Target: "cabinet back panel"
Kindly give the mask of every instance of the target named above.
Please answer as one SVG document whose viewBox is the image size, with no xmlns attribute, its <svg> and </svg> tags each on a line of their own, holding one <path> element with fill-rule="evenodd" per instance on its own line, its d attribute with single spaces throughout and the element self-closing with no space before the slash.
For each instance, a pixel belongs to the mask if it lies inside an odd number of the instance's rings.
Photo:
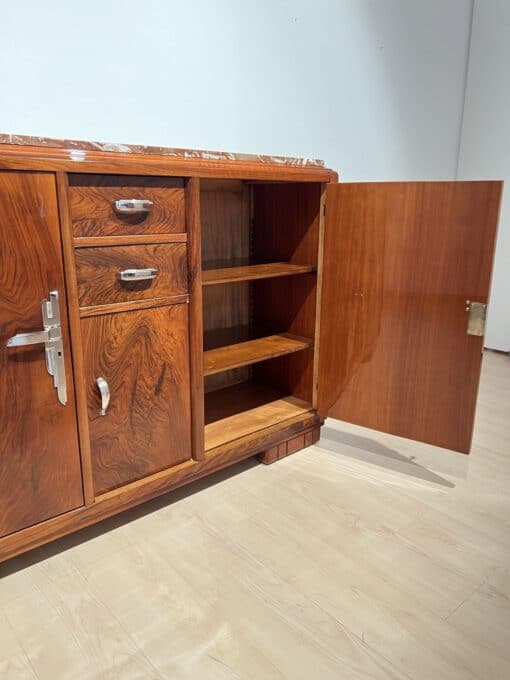
<svg viewBox="0 0 510 680">
<path fill-rule="evenodd" d="M 246 184 L 237 180 L 201 180 L 202 261 L 204 269 L 245 264 L 250 260 L 250 190 Z M 250 324 L 250 285 L 247 281 L 233 284 L 208 286 L 203 289 L 203 326 L 206 340 L 211 331 L 227 331 L 233 328 L 248 328 Z M 205 386 L 206 391 L 216 390 L 249 379 L 251 372 L 251 367 L 244 367 L 206 377 Z"/>
<path fill-rule="evenodd" d="M 317 265 L 320 222 L 321 184 L 284 183 L 280 184 L 256 184 L 253 188 L 253 258 L 257 261 L 285 261 L 295 264 Z M 315 334 L 317 278 L 315 274 L 304 274 L 274 281 L 269 280 L 254 282 L 253 287 L 253 319 L 255 324 L 266 325 L 301 336 L 313 339 Z M 313 398 L 313 349 L 272 360 L 255 367 L 254 376 L 265 383 L 269 382 L 279 389 L 310 402 Z"/>
</svg>

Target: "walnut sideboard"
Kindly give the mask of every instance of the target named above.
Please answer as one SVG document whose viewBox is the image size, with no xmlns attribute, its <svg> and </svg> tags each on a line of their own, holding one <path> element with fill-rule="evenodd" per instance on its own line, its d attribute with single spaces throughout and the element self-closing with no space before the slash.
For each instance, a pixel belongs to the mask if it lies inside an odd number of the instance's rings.
<svg viewBox="0 0 510 680">
<path fill-rule="evenodd" d="M 319 161 L 149 147 L 115 145 L 0 135 L 0 561 L 96 522 L 252 455 L 269 464 L 318 441 L 323 419 L 328 416 L 466 453 L 470 448 L 483 345 L 483 333 L 502 183 L 497 181 L 454 182 L 338 183 L 337 174 Z"/>
</svg>

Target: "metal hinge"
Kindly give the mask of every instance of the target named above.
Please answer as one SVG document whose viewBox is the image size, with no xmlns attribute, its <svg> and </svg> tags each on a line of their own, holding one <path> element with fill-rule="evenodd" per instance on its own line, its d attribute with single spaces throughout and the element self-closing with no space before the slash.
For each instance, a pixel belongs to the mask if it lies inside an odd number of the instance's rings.
<svg viewBox="0 0 510 680">
<path fill-rule="evenodd" d="M 483 303 L 466 300 L 466 311 L 469 312 L 467 330 L 467 334 L 477 336 L 484 336 L 485 333 L 487 305 Z"/>
</svg>

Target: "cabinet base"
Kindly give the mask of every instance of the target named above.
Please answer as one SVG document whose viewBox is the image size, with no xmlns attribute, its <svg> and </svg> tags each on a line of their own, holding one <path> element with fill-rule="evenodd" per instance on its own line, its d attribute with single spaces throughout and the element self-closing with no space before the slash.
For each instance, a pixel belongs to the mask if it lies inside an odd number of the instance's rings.
<svg viewBox="0 0 510 680">
<path fill-rule="evenodd" d="M 257 454 L 263 463 L 268 464 L 312 444 L 318 440 L 321 426 L 324 421 L 316 414 L 311 412 L 305 415 L 293 418 L 227 444 L 207 453 L 205 460 L 196 461 L 192 459 L 173 467 L 96 497 L 92 503 L 6 536 L 0 538 L 0 562 L 4 561 L 98 522 L 213 473 Z"/>
<path fill-rule="evenodd" d="M 320 425 L 312 428 L 303 431 L 303 432 L 276 445 L 259 454 L 259 460 L 264 464 L 269 465 L 287 456 L 311 445 L 317 442 L 320 437 Z"/>
</svg>

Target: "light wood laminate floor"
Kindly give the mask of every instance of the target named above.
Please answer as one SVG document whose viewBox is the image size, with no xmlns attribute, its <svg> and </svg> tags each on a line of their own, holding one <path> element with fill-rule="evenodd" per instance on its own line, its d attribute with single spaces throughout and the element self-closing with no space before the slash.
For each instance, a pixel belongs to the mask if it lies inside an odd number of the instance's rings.
<svg viewBox="0 0 510 680">
<path fill-rule="evenodd" d="M 0 678 L 83 679 L 95 678 L 246 679 L 345 680 L 390 678 L 507 680 L 510 676 L 510 358 L 489 352 L 485 355 L 473 450 L 468 457 L 337 422 L 328 422 L 319 444 L 266 468 L 250 461 L 152 504 L 0 566 Z"/>
</svg>

